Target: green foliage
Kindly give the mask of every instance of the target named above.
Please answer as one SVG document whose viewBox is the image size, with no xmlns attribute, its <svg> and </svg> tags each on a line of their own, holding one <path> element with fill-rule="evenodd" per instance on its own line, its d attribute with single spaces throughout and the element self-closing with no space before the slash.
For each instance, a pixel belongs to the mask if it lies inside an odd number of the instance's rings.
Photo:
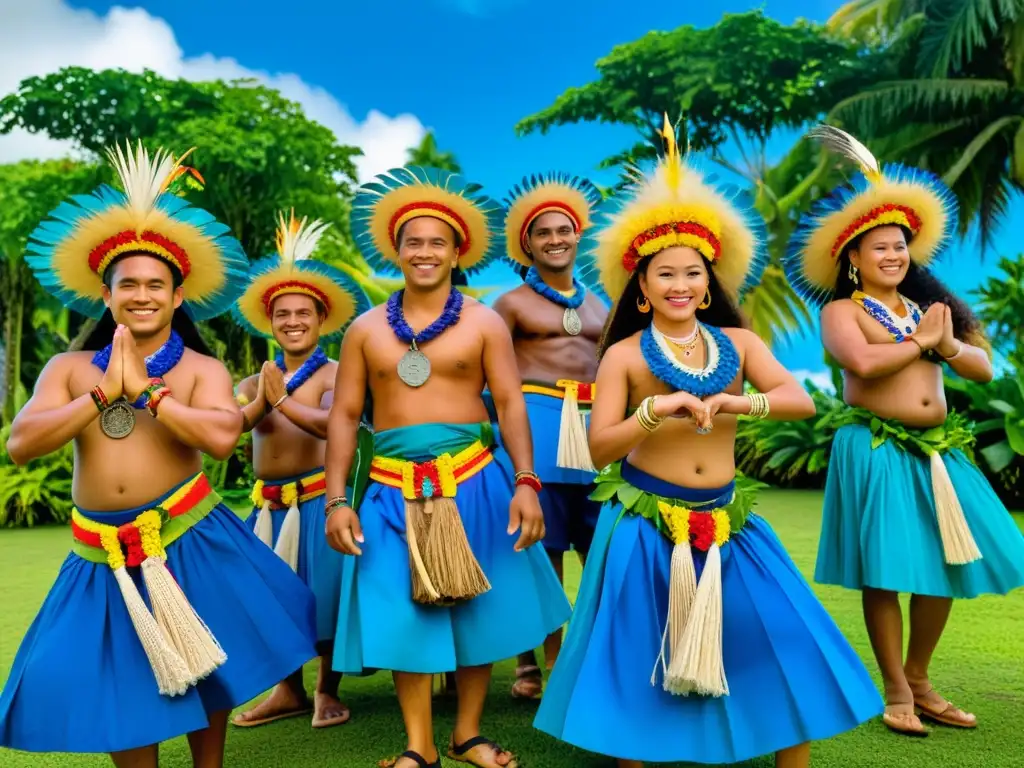
<svg viewBox="0 0 1024 768">
<path fill-rule="evenodd" d="M 252 469 L 252 435 L 246 431 L 241 437 L 232 455 L 227 460 L 217 460 L 207 455 L 203 454 L 203 470 L 213 487 L 229 505 L 236 505 L 244 502 L 251 494 L 256 479 Z"/>
<path fill-rule="evenodd" d="M 0 429 L 0 527 L 30 527 L 50 523 L 65 523 L 70 519 L 72 507 L 72 486 L 73 452 L 70 444 L 53 454 L 30 462 L 23 466 L 14 465 L 5 450 L 10 431 L 8 426 Z"/>
<path fill-rule="evenodd" d="M 1003 257 L 998 261 L 999 273 L 989 278 L 978 288 L 971 292 L 976 300 L 974 307 L 975 313 L 988 330 L 988 336 L 995 350 L 1004 355 L 1019 369 L 1024 369 L 1024 286 L 1024 253 L 1013 259 Z"/>
<path fill-rule="evenodd" d="M 429 168 L 434 168 L 455 173 L 461 173 L 461 167 L 453 152 L 439 150 L 433 132 L 428 132 L 417 147 L 408 149 L 407 160 L 408 164 Z"/>
<path fill-rule="evenodd" d="M 737 468 L 749 476 L 784 487 L 799 488 L 823 487 L 832 442 L 846 407 L 840 400 L 808 381 L 803 384 L 809 390 L 816 407 L 816 416 L 812 419 L 789 422 L 753 419 L 741 416 L 738 421 L 736 449 Z"/>
</svg>

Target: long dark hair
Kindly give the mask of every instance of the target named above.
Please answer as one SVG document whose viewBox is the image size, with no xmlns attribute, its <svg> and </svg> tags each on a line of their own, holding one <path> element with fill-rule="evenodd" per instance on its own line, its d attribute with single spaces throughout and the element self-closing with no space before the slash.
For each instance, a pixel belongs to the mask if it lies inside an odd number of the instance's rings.
<svg viewBox="0 0 1024 768">
<path fill-rule="evenodd" d="M 985 338 L 981 324 L 968 305 L 954 294 L 945 284 L 926 268 L 911 260 L 906 275 L 899 286 L 899 293 L 918 304 L 925 312 L 933 303 L 945 303 L 951 310 L 954 335 L 959 341 L 989 349 L 989 344 Z M 850 298 L 855 290 L 861 287 L 849 277 L 851 251 L 858 249 L 867 231 L 854 239 L 844 250 L 839 259 L 839 273 L 833 300 Z M 906 228 L 900 227 L 909 245 L 913 236 Z"/>
<path fill-rule="evenodd" d="M 179 333 L 186 347 L 202 355 L 213 357 L 213 353 L 202 338 L 195 324 L 183 309 L 175 310 L 172 317 L 171 328 Z M 111 343 L 116 324 L 108 308 L 98 321 L 96 326 L 84 342 L 82 350 L 97 351 Z"/>
<path fill-rule="evenodd" d="M 637 302 L 643 298 L 639 280 L 641 274 L 646 275 L 654 254 L 641 259 L 608 316 L 598 348 L 598 359 L 602 357 L 610 346 L 646 328 L 652 322 L 653 312 L 641 313 L 637 307 Z M 718 280 L 710 263 L 704 259 L 709 281 L 708 288 L 712 304 L 706 309 L 698 309 L 696 313 L 697 319 L 704 324 L 724 328 L 746 328 L 748 324 L 736 305 Z"/>
</svg>

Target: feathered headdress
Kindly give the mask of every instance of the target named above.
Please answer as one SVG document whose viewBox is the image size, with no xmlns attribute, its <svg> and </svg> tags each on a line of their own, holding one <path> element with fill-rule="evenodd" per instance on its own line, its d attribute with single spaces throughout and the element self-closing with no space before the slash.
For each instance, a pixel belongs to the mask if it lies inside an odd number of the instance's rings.
<svg viewBox="0 0 1024 768">
<path fill-rule="evenodd" d="M 606 293 L 616 301 L 641 259 L 673 246 L 691 246 L 713 265 L 715 275 L 725 291 L 736 301 L 759 282 L 767 263 L 766 240 L 763 220 L 751 206 L 738 207 L 735 203 L 738 196 L 713 185 L 714 178 L 705 176 L 679 153 L 674 130 L 666 115 L 661 135 L 666 150 L 651 175 L 645 175 L 637 168 L 629 169 L 632 180 L 628 199 L 597 236 L 597 264 Z"/>
<path fill-rule="evenodd" d="M 432 217 L 447 223 L 458 233 L 460 240 L 458 267 L 463 273 L 470 274 L 483 268 L 497 255 L 500 242 L 497 237 L 502 219 L 502 210 L 499 204 L 481 193 L 481 185 L 463 182 L 454 174 L 436 169 L 412 166 L 391 170 L 362 185 L 357 192 L 352 209 L 352 226 L 356 242 L 366 260 L 375 271 L 386 274 L 400 274 L 397 237 L 401 226 L 416 217 Z"/>
<path fill-rule="evenodd" d="M 931 261 L 952 234 L 957 216 L 957 201 L 951 190 L 935 175 L 926 171 L 895 164 L 882 167 L 866 147 L 846 132 L 828 125 L 820 125 L 807 135 L 819 141 L 828 149 L 856 163 L 861 171 L 848 186 L 841 186 L 815 205 L 810 214 L 804 216 L 797 228 L 784 261 L 787 278 L 802 297 L 815 303 L 827 302 L 834 292 L 839 274 L 839 260 L 844 251 L 855 238 L 878 226 L 897 225 L 910 232 L 912 261 L 924 266 Z"/>
<path fill-rule="evenodd" d="M 181 182 L 194 186 L 203 179 L 195 170 L 181 165 L 188 152 L 177 159 L 161 148 L 151 156 L 140 141 L 134 153 L 129 145 L 108 149 L 106 154 L 117 173 L 123 192 L 104 184 L 89 195 L 77 195 L 57 207 L 30 235 L 26 260 L 43 287 L 69 308 L 95 318 L 103 314 L 102 279 L 104 272 L 117 257 L 130 253 L 142 253 L 165 260 L 183 275 L 184 309 L 196 321 L 222 314 L 234 301 L 240 292 L 248 262 L 238 241 L 229 234 L 229 228 L 170 191 Z"/>
<path fill-rule="evenodd" d="M 584 234 L 591 228 L 596 211 L 602 199 L 599 190 L 588 180 L 562 173 L 527 176 L 509 192 L 504 202 L 506 210 L 505 221 L 506 255 L 518 265 L 529 267 L 534 261 L 527 248 L 528 232 L 531 224 L 542 215 L 552 212 L 562 213 L 570 219 L 577 233 Z"/>
<path fill-rule="evenodd" d="M 330 338 L 340 334 L 355 317 L 369 309 L 369 299 L 357 282 L 340 270 L 311 258 L 322 236 L 329 226 L 319 220 L 296 219 L 293 210 L 288 218 L 279 213 L 276 239 L 277 253 L 253 264 L 249 274 L 248 285 L 232 310 L 236 320 L 251 333 L 269 338 L 273 336 L 271 314 L 273 301 L 284 294 L 308 295 L 320 302 L 326 313 L 321 329 L 321 338 Z"/>
</svg>

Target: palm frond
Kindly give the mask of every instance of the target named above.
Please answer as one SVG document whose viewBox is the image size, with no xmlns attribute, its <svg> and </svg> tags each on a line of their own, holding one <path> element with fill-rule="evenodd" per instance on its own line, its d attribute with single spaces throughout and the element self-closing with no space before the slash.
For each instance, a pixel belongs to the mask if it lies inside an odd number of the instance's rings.
<svg viewBox="0 0 1024 768">
<path fill-rule="evenodd" d="M 928 12 L 929 20 L 922 37 L 919 61 L 922 75 L 934 77 L 943 77 L 958 71 L 972 58 L 976 50 L 984 49 L 1005 23 L 1013 23 L 1024 11 L 1024 3 L 1019 0 L 940 0 L 929 4 Z"/>
<path fill-rule="evenodd" d="M 1016 123 L 1024 123 L 1024 117 L 1018 116 L 1006 116 L 994 121 L 987 126 L 980 132 L 975 137 L 964 149 L 958 160 L 943 174 L 943 179 L 947 185 L 951 186 L 955 185 L 961 176 L 974 161 L 979 154 L 993 138 Z"/>
<path fill-rule="evenodd" d="M 753 331 L 769 344 L 793 337 L 811 322 L 811 316 L 807 306 L 794 290 L 777 264 L 770 264 L 766 269 L 760 284 L 748 293 L 743 303 L 743 309 L 750 321 Z"/>
</svg>

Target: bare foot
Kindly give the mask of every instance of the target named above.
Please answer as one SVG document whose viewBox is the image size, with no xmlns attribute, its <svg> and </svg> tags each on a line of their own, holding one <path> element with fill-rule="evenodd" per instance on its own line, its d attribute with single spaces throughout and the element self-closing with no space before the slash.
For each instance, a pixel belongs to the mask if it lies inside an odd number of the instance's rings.
<svg viewBox="0 0 1024 768">
<path fill-rule="evenodd" d="M 252 727 L 269 723 L 277 720 L 309 713 L 312 709 L 309 701 L 304 695 L 300 697 L 290 686 L 284 683 L 279 683 L 267 698 L 251 709 L 236 716 L 232 721 L 234 725 L 241 727 Z"/>
<path fill-rule="evenodd" d="M 513 698 L 531 699 L 536 698 L 542 693 L 543 687 L 543 678 L 540 668 L 534 665 L 524 665 L 516 667 L 516 680 L 513 685 L 511 690 Z"/>
<path fill-rule="evenodd" d="M 378 768 L 420 768 L 420 763 L 411 757 L 405 756 L 408 752 L 402 755 L 392 758 L 382 760 L 378 762 Z M 428 765 L 433 765 L 439 762 L 440 758 L 435 748 L 432 748 L 431 753 L 434 759 L 429 761 L 425 754 L 417 753 L 420 758 L 427 762 Z"/>
<path fill-rule="evenodd" d="M 911 685 L 914 692 L 914 703 L 920 711 L 922 716 L 937 723 L 962 728 L 974 728 L 978 726 L 976 715 L 964 711 L 945 699 L 932 688 L 928 681 L 922 684 L 912 683 Z"/>
<path fill-rule="evenodd" d="M 312 724 L 312 728 L 321 728 L 344 724 L 350 719 L 351 714 L 349 708 L 342 703 L 337 697 L 328 693 L 316 692 L 314 696 L 314 714 Z"/>
<path fill-rule="evenodd" d="M 928 732 L 915 713 L 913 702 L 887 702 L 882 718 L 885 725 L 895 732 L 906 735 L 919 736 L 927 736 Z"/>
<path fill-rule="evenodd" d="M 518 762 L 511 752 L 502 748 L 497 744 L 479 736 L 464 739 L 458 746 L 465 748 L 465 744 L 474 744 L 463 752 L 456 753 L 454 737 L 449 745 L 448 757 L 453 760 L 487 768 L 518 768 Z"/>
</svg>

